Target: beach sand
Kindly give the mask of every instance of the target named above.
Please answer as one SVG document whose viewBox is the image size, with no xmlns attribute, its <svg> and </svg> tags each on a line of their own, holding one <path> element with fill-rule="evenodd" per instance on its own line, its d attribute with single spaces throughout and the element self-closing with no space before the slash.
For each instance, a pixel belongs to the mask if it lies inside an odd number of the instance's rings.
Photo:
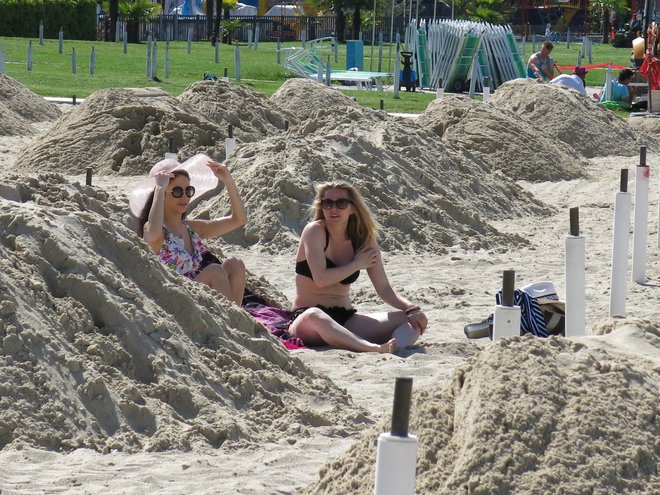
<svg viewBox="0 0 660 495">
<path fill-rule="evenodd" d="M 76 108 L 59 108 L 62 118 L 43 122 L 38 106 L 30 116 L 15 113 L 0 137 L 0 323 L 0 490 L 4 493 L 221 493 L 225 494 L 372 493 L 376 437 L 389 428 L 395 377 L 413 377 L 411 432 L 418 435 L 417 493 L 552 493 L 657 493 L 660 426 L 657 398 L 660 387 L 660 259 L 658 246 L 658 141 L 640 120 L 630 127 L 569 91 L 536 84 L 522 94 L 551 101 L 558 116 L 571 106 L 582 120 L 550 116 L 542 126 L 533 127 L 532 107 L 500 97 L 486 108 L 457 98 L 430 106 L 418 123 L 359 108 L 313 83 L 293 80 L 270 100 L 236 90 L 231 104 L 200 109 L 195 93 L 234 92 L 230 85 L 192 88 L 184 99 L 133 90 L 100 94 Z M 210 245 L 216 252 L 242 258 L 251 274 L 250 286 L 285 306 L 292 300 L 295 246 L 317 181 L 345 177 L 361 189 L 380 224 L 384 263 L 392 286 L 424 309 L 430 324 L 417 346 L 394 355 L 360 354 L 330 349 L 287 350 L 247 315 L 211 291 L 167 272 L 134 234 L 127 204 L 129 190 L 167 148 L 167 135 L 186 141 L 179 158 L 201 151 L 223 160 L 227 124 L 236 125 L 240 145 L 228 162 L 251 215 L 247 227 Z M 564 249 L 571 207 L 579 207 L 581 233 L 586 239 L 587 336 L 569 339 L 521 337 L 498 343 L 466 339 L 462 328 L 491 314 L 504 269 L 516 270 L 516 287 L 547 279 L 565 296 Z M 639 144 L 646 144 L 651 168 L 646 284 L 628 283 L 625 317 L 608 317 L 614 199 L 622 167 L 630 170 L 632 192 Z M 352 288 L 353 302 L 361 312 L 386 310 L 364 275 Z M 217 216 L 227 210 L 223 191 L 198 205 L 194 215 Z M 566 158 L 554 168 L 551 158 L 536 166 L 535 156 L 545 150 Z M 517 143 L 522 128 L 537 137 L 532 150 Z M 250 101 L 252 119 L 233 120 L 243 101 Z M 93 187 L 83 185 L 87 166 L 94 168 Z M 290 126 L 286 133 L 278 105 Z M 20 92 L 14 101 L 32 97 Z"/>
</svg>

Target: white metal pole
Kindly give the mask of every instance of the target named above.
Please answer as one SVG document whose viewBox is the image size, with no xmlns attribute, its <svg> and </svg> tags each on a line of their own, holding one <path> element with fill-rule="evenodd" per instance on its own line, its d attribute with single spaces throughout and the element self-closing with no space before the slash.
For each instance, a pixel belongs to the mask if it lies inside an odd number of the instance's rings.
<svg viewBox="0 0 660 495">
<path fill-rule="evenodd" d="M 32 41 L 30 40 L 28 45 L 27 64 L 27 69 L 28 71 L 32 71 L 33 58 L 33 54 Z"/>
<path fill-rule="evenodd" d="M 501 304 L 495 306 L 493 322 L 493 342 L 503 337 L 520 336 L 521 311 L 520 307 L 514 305 L 514 299 L 515 271 L 506 269 L 503 273 L 503 284 Z"/>
<path fill-rule="evenodd" d="M 571 208 L 570 213 L 570 232 L 565 241 L 565 271 L 566 293 L 565 318 L 565 337 L 584 336 L 586 332 L 586 301 L 585 260 L 586 256 L 585 245 L 585 238 L 579 234 L 578 208 Z"/>
<path fill-rule="evenodd" d="M 413 495 L 415 487 L 416 458 L 418 442 L 416 435 L 409 435 L 405 437 L 394 436 L 389 433 L 381 433 L 378 440 L 377 448 L 375 480 L 375 495 Z"/>
<path fill-rule="evenodd" d="M 235 78 L 236 82 L 240 82 L 240 50 L 238 45 L 236 45 L 235 48 Z"/>
<path fill-rule="evenodd" d="M 508 306 L 496 305 L 494 310 L 493 327 L 493 341 L 499 340 L 500 338 L 514 336 L 520 336 L 521 311 L 519 306 Z"/>
<path fill-rule="evenodd" d="M 374 495 L 413 495 L 415 490 L 416 458 L 418 441 L 416 436 L 408 433 L 411 398 L 412 394 L 412 377 L 396 377 L 390 433 L 381 433 L 378 440 L 376 461 Z"/>
<path fill-rule="evenodd" d="M 490 99 L 490 95 L 489 78 L 485 77 L 484 80 L 482 90 L 482 94 L 483 102 L 486 102 Z"/>
<path fill-rule="evenodd" d="M 94 75 L 95 71 L 95 65 L 96 61 L 95 48 L 96 47 L 92 46 L 90 57 L 90 65 L 89 72 L 90 70 L 90 75 Z"/>
<path fill-rule="evenodd" d="M 436 90 L 436 99 L 443 99 L 444 97 L 444 91 L 443 82 L 441 78 L 438 83 L 438 86 Z"/>
<path fill-rule="evenodd" d="M 236 144 L 236 139 L 233 135 L 233 126 L 230 124 L 228 127 L 228 136 L 225 140 L 225 159 L 228 159 L 232 154 L 235 148 Z"/>
<path fill-rule="evenodd" d="M 391 7 L 391 14 L 390 31 L 389 42 L 388 65 L 388 72 L 390 72 L 391 68 L 391 60 L 392 48 L 393 36 L 394 14 L 394 0 L 392 0 Z"/>
<path fill-rule="evenodd" d="M 394 70 L 394 81 L 393 98 L 399 98 L 400 78 L 400 56 L 399 43 L 397 42 L 395 57 Z"/>
<path fill-rule="evenodd" d="M 370 71 L 373 71 L 374 49 L 375 47 L 375 32 L 376 10 L 376 0 L 374 0 L 373 6 L 372 19 L 372 29 L 371 46 Z"/>
<path fill-rule="evenodd" d="M 605 95 L 605 101 L 611 101 L 611 97 L 612 77 L 612 72 L 611 65 L 608 65 L 607 74 L 606 73 Z"/>
<path fill-rule="evenodd" d="M 650 170 L 646 162 L 646 146 L 640 146 L 640 163 L 636 168 L 636 178 L 634 208 L 633 249 L 632 272 L 632 280 L 637 283 L 642 284 L 646 282 L 645 270 L 646 262 L 646 247 L 648 235 L 648 203 L 649 181 Z"/>
<path fill-rule="evenodd" d="M 613 236 L 611 281 L 610 296 L 610 303 L 609 312 L 610 316 L 625 316 L 626 310 L 626 299 L 628 263 L 628 253 L 630 221 L 631 195 L 627 191 L 627 178 L 628 170 L 624 168 L 621 172 L 621 186 L 620 191 L 615 194 L 614 221 Z"/>
</svg>

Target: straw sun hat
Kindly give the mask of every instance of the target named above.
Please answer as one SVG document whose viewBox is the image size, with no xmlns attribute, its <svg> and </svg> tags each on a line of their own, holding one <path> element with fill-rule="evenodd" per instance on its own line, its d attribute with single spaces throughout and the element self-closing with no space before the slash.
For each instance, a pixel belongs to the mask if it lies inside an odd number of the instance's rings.
<svg viewBox="0 0 660 495">
<path fill-rule="evenodd" d="M 176 170 L 182 170 L 187 172 L 190 177 L 190 185 L 195 188 L 195 196 L 199 197 L 217 186 L 218 182 L 217 178 L 207 163 L 211 158 L 203 154 L 197 154 L 180 164 L 176 159 L 168 158 L 160 161 L 153 166 L 149 173 L 149 178 L 142 181 L 132 190 L 129 201 L 130 210 L 135 217 L 139 217 L 143 210 L 149 197 L 156 185 L 154 177 L 158 172 L 172 172 Z"/>
</svg>

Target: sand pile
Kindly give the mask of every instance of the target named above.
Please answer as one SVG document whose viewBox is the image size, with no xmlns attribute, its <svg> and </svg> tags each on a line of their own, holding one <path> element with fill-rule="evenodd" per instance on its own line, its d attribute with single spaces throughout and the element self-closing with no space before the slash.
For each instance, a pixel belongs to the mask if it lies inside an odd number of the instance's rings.
<svg viewBox="0 0 660 495">
<path fill-rule="evenodd" d="M 496 107 L 519 114 L 537 133 L 564 142 L 585 157 L 616 155 L 631 156 L 639 153 L 639 145 L 650 145 L 639 138 L 637 134 L 629 127 L 627 123 L 612 112 L 598 105 L 587 97 L 571 90 L 550 84 L 542 84 L 530 79 L 517 79 L 507 82 L 498 88 L 490 101 Z"/>
<path fill-rule="evenodd" d="M 347 107 L 356 108 L 361 108 L 353 99 L 336 90 L 314 81 L 305 79 L 295 78 L 290 78 L 272 95 L 271 100 L 279 107 L 295 115 L 301 121 L 311 118 L 316 111 L 323 110 Z"/>
<path fill-rule="evenodd" d="M 257 244 L 278 251 L 284 246 L 294 246 L 309 217 L 308 210 L 314 196 L 314 184 L 329 180 L 344 179 L 358 187 L 382 227 L 381 244 L 385 249 L 426 250 L 441 252 L 448 246 L 459 245 L 471 249 L 511 246 L 525 242 L 520 236 L 504 236 L 488 224 L 488 219 L 542 213 L 545 207 L 516 185 L 497 177 L 482 164 L 471 162 L 449 148 L 434 134 L 407 120 L 396 120 L 379 111 L 347 107 L 333 107 L 314 113 L 311 118 L 290 129 L 288 133 L 241 146 L 228 163 L 245 201 L 250 220 L 244 230 L 225 236 L 226 241 L 248 245 Z M 228 210 L 227 196 L 223 194 L 208 203 L 212 216 L 225 214 Z"/>
<path fill-rule="evenodd" d="M 93 94 L 81 105 L 58 120 L 49 131 L 20 153 L 14 164 L 14 170 L 28 172 L 54 172 L 74 174 L 84 173 L 86 167 L 92 167 L 96 174 L 110 174 L 133 175 L 145 173 L 168 152 L 169 139 L 173 138 L 180 157 L 187 158 L 199 152 L 206 153 L 217 159 L 224 159 L 224 140 L 228 128 L 209 120 L 187 105 L 158 88 L 138 89 L 105 89 Z"/>
<path fill-rule="evenodd" d="M 658 362 L 648 362 L 634 354 L 626 354 L 611 346 L 608 350 L 561 338 L 544 341 L 529 337 L 505 341 L 491 346 L 455 370 L 448 385 L 442 389 L 414 392 L 410 431 L 419 437 L 416 494 L 499 494 L 518 493 L 613 494 L 630 493 L 651 495 L 660 489 L 658 470 L 660 424 L 658 412 L 659 376 Z M 320 471 L 321 480 L 304 490 L 309 494 L 373 494 L 376 442 L 379 431 L 389 431 L 389 424 L 383 424 L 367 434 L 341 459 L 329 464 Z M 660 347 L 660 327 L 658 323 L 643 322 L 633 328 L 617 330 L 627 332 L 624 339 L 637 338 L 646 342 L 657 358 Z"/>
<path fill-rule="evenodd" d="M 453 96 L 438 100 L 434 100 L 416 120 L 417 124 L 434 132 L 447 143 L 489 166 L 514 180 L 543 181 L 571 180 L 585 176 L 584 168 L 586 164 L 574 150 L 562 142 L 547 137 L 546 133 L 531 127 L 515 113 L 463 96 Z"/>
<path fill-rule="evenodd" d="M 25 135 L 35 131 L 29 123 L 35 123 L 57 119 L 61 114 L 58 108 L 34 93 L 14 79 L 4 74 L 0 74 L 0 135 Z"/>
<path fill-rule="evenodd" d="M 177 99 L 185 103 L 198 114 L 221 126 L 233 125 L 234 136 L 238 141 L 245 142 L 255 141 L 267 136 L 284 130 L 286 121 L 292 124 L 298 121 L 296 117 L 280 108 L 262 94 L 248 87 L 230 84 L 223 81 L 203 81 L 191 84 Z"/>
<path fill-rule="evenodd" d="M 123 224 L 125 205 L 111 201 L 104 191 L 65 182 L 60 175 L 42 175 L 22 183 L 13 178 L 2 179 L 0 201 L 0 449 L 10 444 L 29 444 L 52 449 L 142 450 L 193 449 L 272 441 L 294 442 L 314 430 L 328 436 L 353 434 L 368 421 L 363 410 L 354 406 L 349 396 L 328 379 L 308 369 L 249 316 L 206 287 L 183 279 L 167 270 Z"/>
<path fill-rule="evenodd" d="M 629 125 L 634 131 L 640 135 L 640 139 L 648 140 L 648 142 L 657 142 L 658 138 L 660 135 L 660 117 L 654 114 L 650 114 L 647 116 L 632 117 L 626 120 Z"/>
</svg>

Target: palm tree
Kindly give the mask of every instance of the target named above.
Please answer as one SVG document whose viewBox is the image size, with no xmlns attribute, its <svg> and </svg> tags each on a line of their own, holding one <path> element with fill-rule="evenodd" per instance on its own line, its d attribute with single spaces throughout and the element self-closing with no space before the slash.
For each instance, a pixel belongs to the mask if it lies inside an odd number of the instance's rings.
<svg viewBox="0 0 660 495">
<path fill-rule="evenodd" d="M 158 12 L 161 8 L 160 4 L 151 2 L 150 0 L 122 0 L 119 4 L 119 12 L 123 20 L 127 22 L 127 38 L 129 43 L 139 43 L 139 27 L 140 23 L 145 21 Z"/>
<path fill-rule="evenodd" d="M 118 8 L 119 0 L 109 0 L 109 17 L 110 23 L 109 30 L 110 28 L 109 38 L 111 41 L 115 41 L 116 28 L 116 24 L 119 16 L 119 12 Z"/>
</svg>

